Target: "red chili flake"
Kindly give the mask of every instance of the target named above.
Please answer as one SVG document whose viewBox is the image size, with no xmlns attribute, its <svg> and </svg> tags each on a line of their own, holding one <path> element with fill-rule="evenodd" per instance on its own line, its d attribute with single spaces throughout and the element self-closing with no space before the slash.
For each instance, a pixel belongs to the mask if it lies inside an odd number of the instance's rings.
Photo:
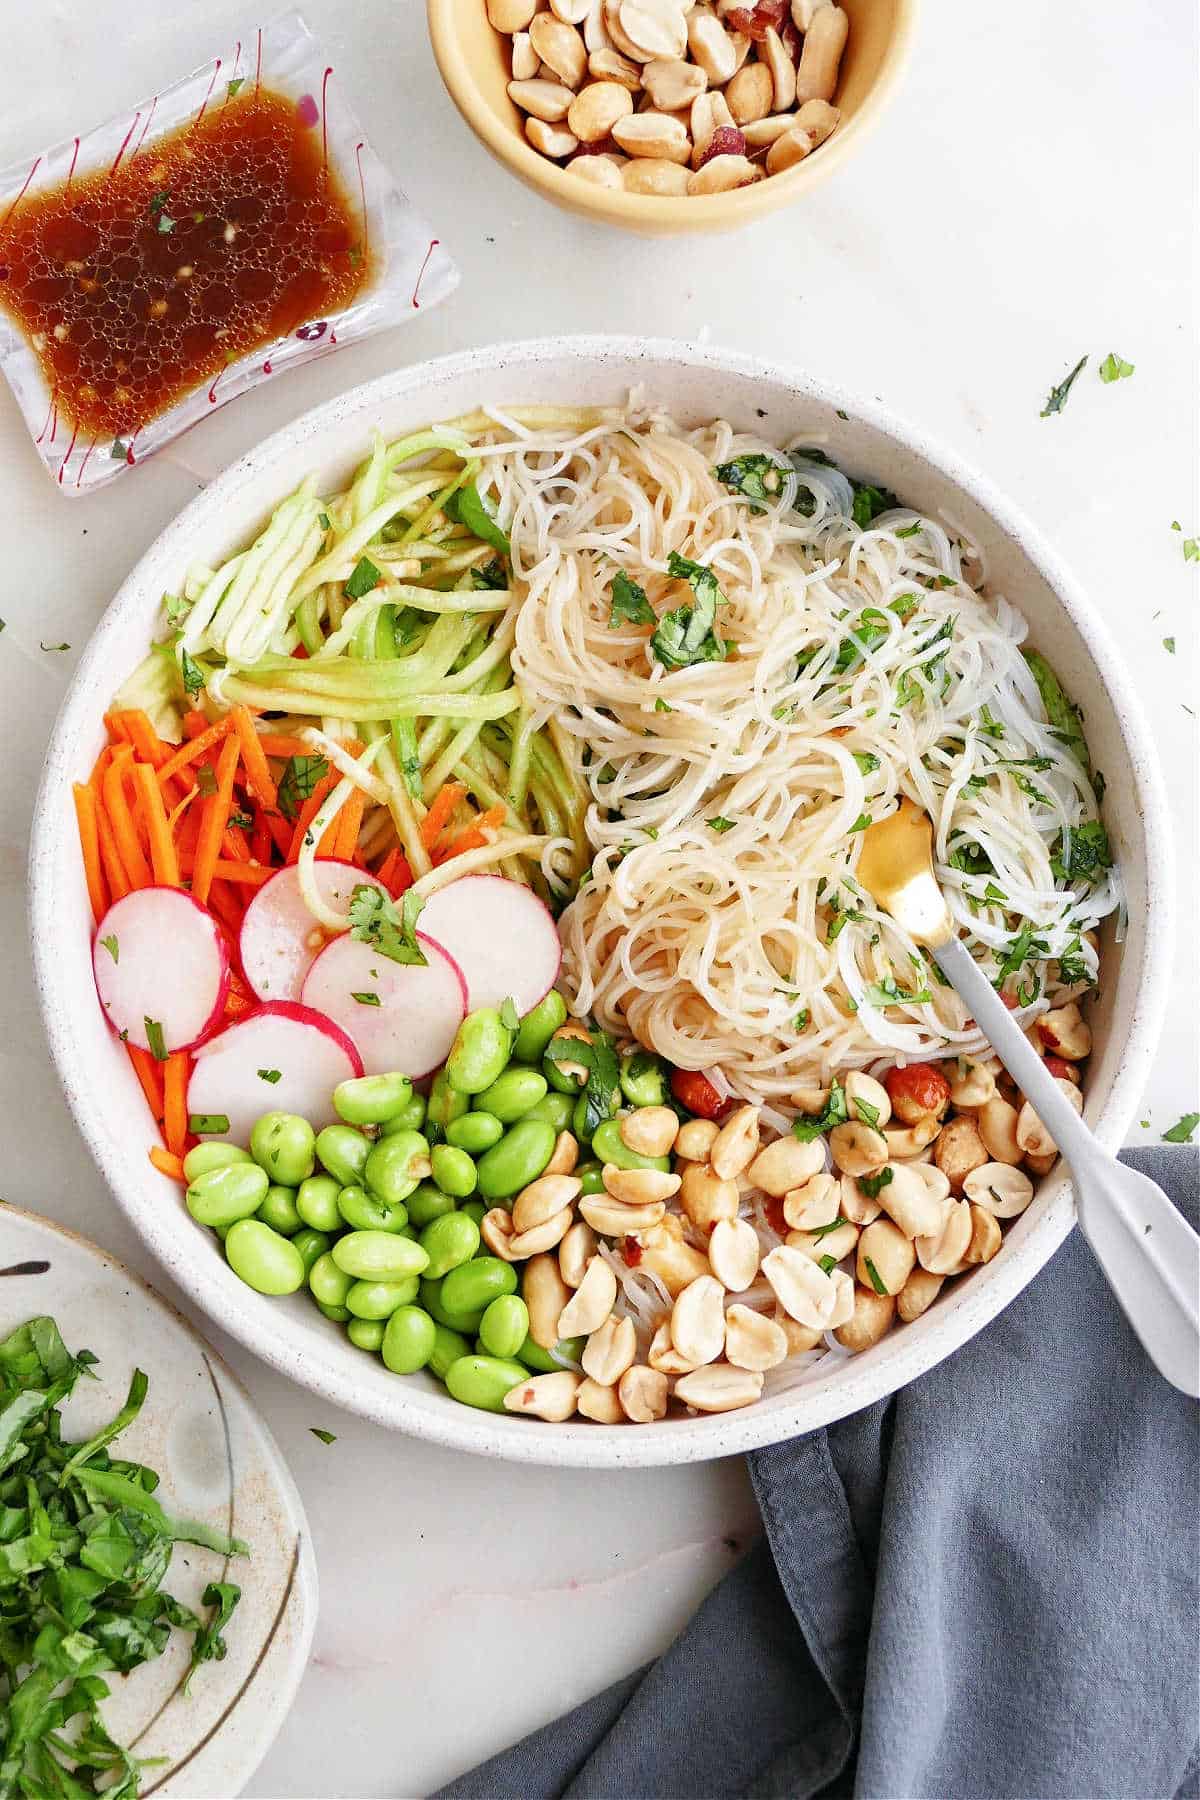
<svg viewBox="0 0 1200 1800">
<path fill-rule="evenodd" d="M 1060 1058 L 1047 1054 L 1044 1059 L 1047 1068 L 1051 1075 L 1057 1078 L 1075 1082 L 1077 1078 L 1077 1072 L 1072 1064 Z"/>
<path fill-rule="evenodd" d="M 716 1119 L 721 1112 L 724 1104 L 722 1097 L 710 1081 L 701 1072 L 676 1069 L 671 1074 L 671 1091 L 676 1100 L 697 1118 Z"/>
<path fill-rule="evenodd" d="M 758 0 L 752 8 L 739 7 L 731 9 L 724 16 L 724 23 L 728 29 L 744 33 L 756 42 L 762 42 L 771 28 L 779 30 L 788 11 L 787 0 Z"/>
<path fill-rule="evenodd" d="M 1038 1021 L 1036 1027 L 1037 1033 L 1043 1045 L 1052 1050 L 1059 1048 L 1060 1040 L 1053 1026 L 1044 1018 Z"/>
<path fill-rule="evenodd" d="M 643 1255 L 643 1246 L 636 1237 L 627 1235 L 623 1240 L 622 1255 L 628 1267 L 635 1268 L 641 1263 Z"/>
<path fill-rule="evenodd" d="M 714 131 L 702 153 L 697 168 L 703 168 L 707 162 L 720 155 L 731 155 L 744 156 L 746 152 L 746 143 L 743 133 L 736 127 L 719 126 Z"/>
<path fill-rule="evenodd" d="M 763 1203 L 764 1214 L 772 1229 L 782 1238 L 786 1236 L 790 1228 L 784 1214 L 784 1202 L 782 1197 L 770 1196 L 765 1196 Z"/>
</svg>

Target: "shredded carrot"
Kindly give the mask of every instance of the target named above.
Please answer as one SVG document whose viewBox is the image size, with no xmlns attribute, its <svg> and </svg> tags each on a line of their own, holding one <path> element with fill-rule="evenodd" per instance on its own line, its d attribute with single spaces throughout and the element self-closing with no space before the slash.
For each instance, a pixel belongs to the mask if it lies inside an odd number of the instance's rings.
<svg viewBox="0 0 1200 1800">
<path fill-rule="evenodd" d="M 177 1157 L 182 1155 L 187 1133 L 187 1109 L 186 1096 L 189 1067 L 189 1058 L 185 1052 L 176 1052 L 170 1056 L 162 1067 L 164 1099 L 163 1129 L 168 1150 Z"/>
<path fill-rule="evenodd" d="M 210 722 L 206 715 L 199 709 L 192 709 L 184 716 L 183 725 L 185 736 L 189 739 L 194 739 L 206 732 L 210 727 Z"/>
<path fill-rule="evenodd" d="M 218 858 L 213 867 L 213 880 L 221 880 L 245 886 L 258 887 L 263 885 L 278 871 L 270 866 L 251 861 L 243 862 Z M 180 859 L 181 869 L 186 876 L 194 869 L 195 856 L 185 852 Z"/>
<path fill-rule="evenodd" d="M 231 809 L 235 776 L 240 756 L 240 742 L 236 733 L 230 733 L 222 746 L 217 766 L 217 792 L 203 802 L 203 815 L 196 847 L 192 887 L 193 896 L 203 904 L 207 902 L 215 865 Z"/>
<path fill-rule="evenodd" d="M 112 828 L 105 813 L 101 810 L 97 815 L 97 823 L 101 860 L 108 889 L 112 901 L 120 900 L 132 890 L 123 868 Z"/>
<path fill-rule="evenodd" d="M 292 827 L 281 814 L 274 812 L 260 813 L 260 819 L 264 822 L 276 847 L 286 861 L 289 856 L 292 838 Z"/>
<path fill-rule="evenodd" d="M 266 756 L 289 759 L 295 756 L 310 756 L 314 753 L 312 745 L 299 738 L 269 733 L 259 735 L 259 743 Z"/>
<path fill-rule="evenodd" d="M 155 1168 L 168 1177 L 182 1183 L 185 1179 L 182 1159 L 179 1155 L 175 1155 L 155 1144 L 148 1152 L 149 1159 Z"/>
<path fill-rule="evenodd" d="M 242 747 L 242 758 L 249 785 L 260 805 L 271 808 L 276 804 L 276 789 L 263 747 L 248 709 L 243 704 L 233 707 L 231 716 Z"/>
<path fill-rule="evenodd" d="M 106 722 L 111 730 L 116 729 L 121 737 L 132 744 L 140 760 L 147 762 L 156 768 L 168 760 L 172 750 L 158 736 L 148 715 L 142 709 L 129 709 L 106 716 Z"/>
<path fill-rule="evenodd" d="M 127 1045 L 128 1052 L 148 1103 L 156 1120 L 162 1121 L 164 1114 L 162 1067 L 148 1051 L 133 1045 Z"/>
<path fill-rule="evenodd" d="M 497 805 L 478 816 L 474 823 L 448 842 L 439 846 L 434 856 L 435 863 L 441 863 L 468 850 L 480 848 L 494 840 L 489 834 L 503 825 L 506 814 L 505 805 Z"/>
<path fill-rule="evenodd" d="M 175 806 L 169 816 L 168 826 L 173 838 L 180 827 L 180 823 L 191 804 L 198 796 L 200 790 L 196 787 L 192 787 Z"/>
<path fill-rule="evenodd" d="M 354 861 L 367 798 L 361 789 L 355 788 L 338 814 L 337 821 L 336 846 L 332 854 L 347 862 Z"/>
<path fill-rule="evenodd" d="M 138 762 L 133 765 L 132 773 L 149 839 L 154 882 L 178 888 L 181 884 L 178 860 L 165 809 L 161 789 L 149 764 Z"/>
<path fill-rule="evenodd" d="M 201 757 L 222 739 L 227 738 L 232 730 L 232 718 L 228 717 L 208 727 L 178 749 L 157 771 L 158 780 L 161 784 Z"/>
<path fill-rule="evenodd" d="M 214 882 L 209 893 L 207 903 L 210 909 L 222 924 L 235 936 L 240 930 L 244 908 L 244 904 L 237 888 L 229 884 Z"/>
<path fill-rule="evenodd" d="M 309 799 L 304 802 L 298 815 L 286 858 L 289 863 L 296 862 L 310 824 L 322 803 L 339 779 L 337 771 L 331 769 L 318 783 Z"/>
<path fill-rule="evenodd" d="M 98 924 L 108 905 L 107 889 L 102 865 L 99 838 L 96 797 L 90 786 L 76 783 L 73 787 L 74 797 L 85 875 L 94 921 Z"/>
<path fill-rule="evenodd" d="M 249 844 L 251 860 L 262 864 L 269 864 L 271 860 L 273 841 L 265 818 L 261 812 L 256 815 L 253 829 L 250 836 Z"/>
<path fill-rule="evenodd" d="M 151 884 L 151 871 L 140 844 L 124 787 L 124 776 L 132 765 L 133 757 L 132 747 L 122 743 L 115 751 L 103 778 L 102 788 L 104 804 L 129 887 L 137 889 Z"/>
<path fill-rule="evenodd" d="M 455 809 L 465 796 L 466 790 L 461 783 L 446 783 L 438 792 L 420 826 L 421 839 L 426 849 L 431 850 L 443 829 L 448 823 Z"/>
</svg>

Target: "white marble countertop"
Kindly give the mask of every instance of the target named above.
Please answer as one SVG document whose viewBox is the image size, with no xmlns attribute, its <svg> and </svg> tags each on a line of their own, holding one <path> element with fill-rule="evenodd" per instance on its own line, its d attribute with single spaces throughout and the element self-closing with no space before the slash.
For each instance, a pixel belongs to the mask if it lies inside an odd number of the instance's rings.
<svg viewBox="0 0 1200 1800">
<path fill-rule="evenodd" d="M 76 1226 L 154 1277 L 146 1256 L 84 1155 L 49 1063 L 28 972 L 22 897 L 29 809 L 54 712 L 90 628 L 134 560 L 204 480 L 280 424 L 330 394 L 395 365 L 466 345 L 566 329 L 649 331 L 764 351 L 881 398 L 977 463 L 1034 518 L 1075 568 L 1121 646 L 1150 716 L 1171 791 L 1180 875 L 1190 899 L 1196 864 L 1194 705 L 1200 565 L 1184 563 L 1181 535 L 1200 532 L 1195 445 L 1195 290 L 1187 277 L 1195 233 L 1192 15 L 1178 4 L 1131 15 L 1117 0 L 1071 0 L 1027 13 L 925 0 L 909 76 L 868 147 L 803 205 L 730 239 L 644 241 L 596 230 L 547 207 L 500 172 L 463 126 L 436 77 L 418 0 L 303 0 L 377 146 L 447 242 L 463 273 L 460 292 L 440 310 L 244 397 L 103 497 L 67 504 L 40 469 L 7 389 L 0 393 L 0 513 L 5 529 L 0 675 L 7 777 L 0 800 L 0 1132 L 5 1196 Z M 293 1799 L 420 1794 L 649 1657 L 665 1644 L 755 1527 L 754 1501 L 740 1465 L 593 1476 L 479 1462 L 379 1432 L 310 1398 L 207 1328 L 254 1394 L 290 1463 L 309 1509 L 325 1596 L 312 1664 L 292 1716 L 247 1793 Z M 92 0 L 87 4 L 28 7 L 5 39 L 0 165 L 122 107 L 197 63 L 254 19 L 236 0 Z M 1149 1141 L 1198 1103 L 1195 938 L 1182 907 L 1174 999 L 1134 1140 Z M 1038 418 L 1047 390 L 1086 350 L 1092 359 L 1061 418 Z M 1105 387 L 1094 368 L 1110 350 L 1136 364 L 1135 378 Z M 337 1432 L 328 1448 L 308 1433 L 314 1424 Z"/>
</svg>

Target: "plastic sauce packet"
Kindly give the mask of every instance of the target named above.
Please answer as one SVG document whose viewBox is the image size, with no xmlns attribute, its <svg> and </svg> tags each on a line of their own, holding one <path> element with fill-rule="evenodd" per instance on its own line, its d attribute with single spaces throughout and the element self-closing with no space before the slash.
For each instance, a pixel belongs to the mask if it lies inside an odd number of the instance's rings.
<svg viewBox="0 0 1200 1800">
<path fill-rule="evenodd" d="M 238 394 L 337 347 L 398 324 L 444 299 L 457 284 L 457 268 L 368 144 L 334 74 L 299 12 L 286 13 L 223 50 L 209 65 L 81 137 L 72 138 L 0 172 L 0 366 L 21 408 L 36 449 L 64 494 L 79 495 L 114 479 Z M 244 226 L 197 210 L 175 219 L 169 187 L 116 206 L 117 192 L 153 186 L 151 170 L 181 159 L 179 181 L 188 174 L 177 134 L 235 103 L 273 107 L 277 130 L 294 133 L 296 168 L 303 162 L 321 195 L 341 194 L 343 237 L 331 262 L 341 268 L 346 303 L 315 317 L 289 310 L 287 294 L 271 329 L 279 334 L 218 363 L 222 330 L 206 321 L 233 291 L 217 300 L 216 238 L 205 240 L 193 266 L 187 248 L 201 232 L 253 231 L 253 198 L 231 200 L 231 212 Z M 72 215 L 46 241 L 43 318 L 55 317 L 56 295 L 91 281 L 91 291 L 133 266 L 124 307 L 98 294 L 87 317 L 39 332 L 40 351 L 26 334 L 30 324 L 15 290 L 7 303 L 4 285 L 21 256 L 22 206 L 31 221 L 39 194 L 123 170 L 121 188 L 88 189 L 113 195 L 115 230 L 141 236 L 139 255 L 155 266 L 121 260 L 110 239 L 95 237 L 93 212 L 82 223 Z M 201 342 L 210 362 L 195 384 L 169 398 L 130 430 L 112 429 L 117 401 L 136 411 L 137 399 L 121 388 L 121 368 L 139 369 L 151 388 L 171 385 L 171 345 Z M 104 386 L 71 387 L 95 365 L 86 346 L 93 332 L 141 332 L 127 358 L 114 337 L 104 346 Z M 267 259 L 284 252 L 287 265 L 287 219 L 271 221 L 276 243 L 260 251 Z M 110 246 L 104 265 L 89 266 L 88 245 L 102 240 Z M 151 321 L 157 307 L 175 330 L 168 344 Z M 243 269 L 238 293 L 252 294 L 255 270 Z M 93 414 L 85 425 L 72 417 L 68 400 Z M 320 186 L 324 169 L 335 177 L 332 189 Z M 178 383 L 183 349 L 176 352 L 173 378 Z"/>
</svg>

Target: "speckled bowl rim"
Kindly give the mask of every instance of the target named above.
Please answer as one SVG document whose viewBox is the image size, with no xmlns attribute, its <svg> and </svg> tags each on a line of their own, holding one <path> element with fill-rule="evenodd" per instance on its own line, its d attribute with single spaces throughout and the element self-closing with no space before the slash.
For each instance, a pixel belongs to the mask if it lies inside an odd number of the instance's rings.
<svg viewBox="0 0 1200 1800">
<path fill-rule="evenodd" d="M 1045 1178 L 1027 1235 L 918 1321 L 886 1339 L 887 1356 L 848 1360 L 826 1376 L 816 1376 L 770 1407 L 639 1427 L 564 1426 L 492 1416 L 450 1402 L 436 1408 L 414 1405 L 404 1379 L 386 1390 L 386 1403 L 360 1390 L 344 1345 L 336 1356 L 310 1323 L 275 1308 L 269 1326 L 254 1315 L 259 1296 L 239 1293 L 236 1278 L 218 1284 L 209 1258 L 182 1254 L 162 1203 L 162 1183 L 138 1147 L 120 1145 L 104 1121 L 103 1097 L 81 1078 L 69 1023 L 75 995 L 54 952 L 57 900 L 54 870 L 63 835 L 76 831 L 69 787 L 80 766 L 81 753 L 125 668 L 110 668 L 109 645 L 130 614 L 143 610 L 149 621 L 161 590 L 157 567 L 218 526 L 221 509 L 260 477 L 260 469 L 350 416 L 362 416 L 364 434 L 386 403 L 478 374 L 483 381 L 501 369 L 510 395 L 520 392 L 521 369 L 584 360 L 619 369 L 622 383 L 652 382 L 656 368 L 730 375 L 778 386 L 873 428 L 962 488 L 1040 573 L 1089 651 L 1129 754 L 1141 840 L 1128 847 L 1144 871 L 1147 913 L 1143 952 L 1110 1088 L 1101 1096 L 1095 1136 L 1110 1150 L 1119 1148 L 1145 1087 L 1164 1014 L 1170 976 L 1172 856 L 1163 783 L 1149 731 L 1114 642 L 1072 576 L 1030 523 L 976 470 L 880 405 L 793 368 L 724 349 L 659 339 L 580 334 L 473 348 L 396 371 L 337 396 L 285 426 L 223 472 L 169 524 L 128 576 L 103 616 L 75 673 L 52 733 L 35 807 L 30 854 L 29 915 L 34 976 L 51 1052 L 80 1132 L 120 1205 L 148 1246 L 198 1306 L 255 1354 L 318 1395 L 380 1424 L 474 1454 L 558 1466 L 647 1467 L 714 1459 L 807 1433 L 896 1391 L 960 1348 L 1006 1306 L 1042 1268 L 1072 1229 L 1075 1216 L 1070 1184 L 1061 1172 Z"/>
</svg>

